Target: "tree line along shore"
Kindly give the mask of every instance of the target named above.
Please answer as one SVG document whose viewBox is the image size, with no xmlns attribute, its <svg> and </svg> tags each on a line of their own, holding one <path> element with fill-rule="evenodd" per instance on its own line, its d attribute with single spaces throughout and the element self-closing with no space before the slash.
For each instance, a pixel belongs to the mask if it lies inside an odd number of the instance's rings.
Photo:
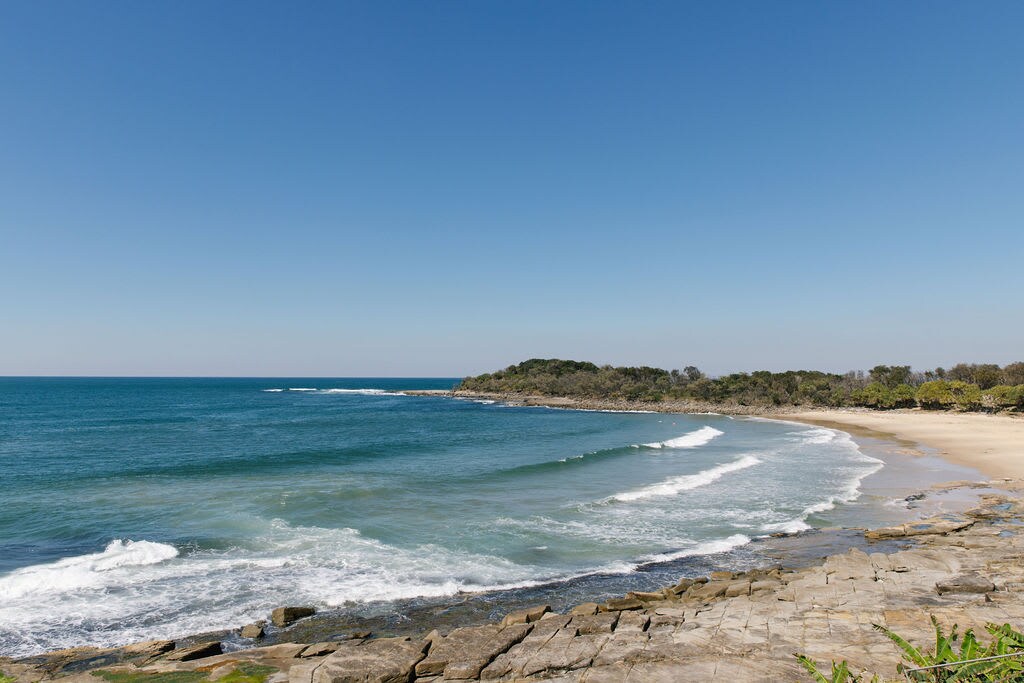
<svg viewBox="0 0 1024 683">
<path fill-rule="evenodd" d="M 1016 413 L 1024 411 L 1024 361 L 1005 365 L 960 363 L 950 368 L 915 371 L 908 365 L 878 365 L 867 371 L 852 371 L 842 374 L 803 370 L 779 372 L 761 371 L 737 373 L 711 378 L 693 366 L 671 370 L 649 367 L 627 367 L 599 366 L 591 362 L 555 359 L 531 359 L 495 372 L 464 378 L 455 390 L 493 394 L 519 394 L 586 399 L 635 401 L 655 403 L 667 400 L 690 401 L 723 405 L 760 407 L 803 406 L 842 408 L 859 407 L 883 410 L 905 408 Z"/>
</svg>

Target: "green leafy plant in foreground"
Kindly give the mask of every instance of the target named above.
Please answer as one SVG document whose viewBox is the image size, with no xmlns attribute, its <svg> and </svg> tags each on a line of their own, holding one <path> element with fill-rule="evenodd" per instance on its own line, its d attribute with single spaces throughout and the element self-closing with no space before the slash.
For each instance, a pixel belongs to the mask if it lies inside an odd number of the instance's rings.
<svg viewBox="0 0 1024 683">
<path fill-rule="evenodd" d="M 831 672 L 827 673 L 821 672 L 813 661 L 804 655 L 797 655 L 797 659 L 812 676 L 817 683 L 860 683 L 864 680 L 862 675 L 856 675 L 851 672 L 846 660 L 837 664 L 834 660 L 831 664 Z M 873 676 L 870 680 L 870 683 L 877 683 L 879 680 L 877 676 Z"/>
<path fill-rule="evenodd" d="M 0 683 L 13 683 L 16 679 L 12 676 L 8 676 L 1 672 L 0 673 Z"/>
<path fill-rule="evenodd" d="M 958 628 L 955 624 L 946 635 L 934 615 L 931 619 L 935 634 L 934 653 L 925 653 L 888 628 L 875 624 L 874 628 L 884 634 L 899 648 L 906 663 L 899 664 L 896 670 L 908 680 L 938 683 L 989 683 L 1013 681 L 1024 681 L 1024 635 L 1008 625 L 987 624 L 986 630 L 994 637 L 988 646 L 982 646 L 971 630 L 966 631 L 957 648 Z M 830 674 L 819 670 L 816 664 L 804 655 L 797 655 L 798 660 L 818 683 L 860 683 L 866 674 L 855 675 L 849 669 L 847 662 L 833 663 Z M 880 681 L 875 675 L 870 682 Z"/>
</svg>

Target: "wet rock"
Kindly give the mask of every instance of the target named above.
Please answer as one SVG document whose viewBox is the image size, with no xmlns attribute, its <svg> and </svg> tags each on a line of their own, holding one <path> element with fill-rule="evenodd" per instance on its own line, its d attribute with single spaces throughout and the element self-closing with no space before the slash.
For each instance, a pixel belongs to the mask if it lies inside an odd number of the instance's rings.
<svg viewBox="0 0 1024 683">
<path fill-rule="evenodd" d="M 516 624 L 522 624 L 531 623 L 539 620 L 546 613 L 550 611 L 550 606 L 545 605 L 523 609 L 507 614 L 501 623 L 502 626 L 508 626 Z"/>
<path fill-rule="evenodd" d="M 641 601 L 634 598 L 617 598 L 613 599 L 609 599 L 605 604 L 606 609 L 609 611 L 634 610 L 643 608 L 643 604 Z"/>
<path fill-rule="evenodd" d="M 290 607 L 281 607 L 274 609 L 271 615 L 271 619 L 274 625 L 280 627 L 285 627 L 298 620 L 312 615 L 316 613 L 315 607 L 298 607 L 292 606 Z"/>
<path fill-rule="evenodd" d="M 865 531 L 865 537 L 869 539 L 879 539 L 946 534 L 965 529 L 973 525 L 976 521 L 962 515 L 952 514 L 947 514 L 911 523 Z"/>
<path fill-rule="evenodd" d="M 162 661 L 173 662 L 184 662 L 218 655 L 222 654 L 222 647 L 220 641 L 212 641 L 174 650 L 164 657 Z"/>
<path fill-rule="evenodd" d="M 264 629 L 266 622 L 262 620 L 243 626 L 240 632 L 240 636 L 243 638 L 252 639 L 258 639 L 263 637 L 265 632 Z"/>
<path fill-rule="evenodd" d="M 735 573 L 730 571 L 714 571 L 709 574 L 710 581 L 727 581 L 732 579 L 736 577 Z"/>
<path fill-rule="evenodd" d="M 995 588 L 994 584 L 988 579 L 976 573 L 971 572 L 937 582 L 936 587 L 939 594 L 956 593 L 973 593 L 978 594 L 992 592 Z"/>
<path fill-rule="evenodd" d="M 312 672 L 311 683 L 393 683 L 408 681 L 412 678 L 415 666 L 424 658 L 425 651 L 430 644 L 426 641 L 413 641 L 408 638 L 382 638 L 344 647 L 327 656 Z"/>
<path fill-rule="evenodd" d="M 643 602 L 648 602 L 663 601 L 666 597 L 664 593 L 660 591 L 656 592 L 636 591 L 632 591 L 627 594 L 627 598 L 634 598 Z"/>
</svg>

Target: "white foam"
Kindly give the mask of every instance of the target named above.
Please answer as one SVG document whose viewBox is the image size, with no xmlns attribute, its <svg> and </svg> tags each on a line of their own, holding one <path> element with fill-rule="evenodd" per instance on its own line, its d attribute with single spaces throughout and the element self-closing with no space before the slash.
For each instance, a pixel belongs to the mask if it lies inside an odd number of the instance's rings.
<svg viewBox="0 0 1024 683">
<path fill-rule="evenodd" d="M 829 443 L 835 440 L 842 433 L 835 430 L 823 428 L 815 428 L 797 433 L 796 434 L 804 444 L 821 445 Z"/>
<path fill-rule="evenodd" d="M 643 558 L 645 562 L 661 562 L 670 561 L 687 557 L 715 554 L 729 551 L 747 544 L 752 540 L 744 534 L 735 534 L 723 539 L 706 541 L 680 551 L 647 556 Z"/>
<path fill-rule="evenodd" d="M 761 531 L 773 533 L 784 533 L 789 534 L 798 533 L 812 528 L 805 520 L 803 516 L 783 522 L 770 524 L 761 525 Z"/>
<path fill-rule="evenodd" d="M 302 392 L 310 392 L 317 391 L 317 388 L 301 387 L 294 388 L 289 388 L 289 391 Z"/>
<path fill-rule="evenodd" d="M 151 638 L 172 638 L 231 627 L 262 617 L 277 604 L 303 604 L 338 606 L 354 603 L 452 595 L 462 591 L 498 590 L 529 586 L 559 578 L 549 569 L 520 565 L 503 558 L 428 545 L 401 549 L 361 535 L 355 530 L 294 527 L 276 519 L 246 548 L 198 551 L 181 558 L 173 546 L 145 541 L 113 541 L 104 551 L 20 569 L 0 579 L 0 638 L 7 656 L 22 656 L 76 645 L 115 646 Z"/>
<path fill-rule="evenodd" d="M 401 392 L 394 392 L 373 388 L 358 388 L 354 389 L 340 388 L 324 389 L 321 393 L 330 394 L 344 394 L 361 395 L 384 396 L 405 396 L 408 395 Z"/>
<path fill-rule="evenodd" d="M 676 438 L 661 442 L 647 443 L 642 445 L 648 448 L 660 449 L 665 448 L 681 449 L 686 448 L 696 448 L 706 444 L 718 436 L 725 433 L 710 426 L 705 426 Z"/>
<path fill-rule="evenodd" d="M 614 501 L 627 502 L 655 497 L 676 495 L 680 492 L 697 488 L 713 483 L 728 473 L 739 471 L 756 465 L 763 462 L 756 457 L 747 454 L 735 461 L 714 467 L 695 474 L 673 477 L 652 485 L 631 491 L 615 494 L 602 502 L 610 502 Z"/>
<path fill-rule="evenodd" d="M 31 566 L 17 570 L 0 579 L 0 599 L 13 600 L 33 595 L 42 595 L 91 588 L 103 587 L 118 582 L 120 573 L 113 570 L 157 564 L 178 556 L 178 550 L 171 545 L 146 541 L 131 541 L 113 540 L 102 552 L 66 558 L 53 563 Z"/>
<path fill-rule="evenodd" d="M 276 388 L 267 388 L 269 389 L 264 389 L 261 391 L 266 392 L 270 392 L 275 393 L 284 391 L 284 389 Z"/>
</svg>

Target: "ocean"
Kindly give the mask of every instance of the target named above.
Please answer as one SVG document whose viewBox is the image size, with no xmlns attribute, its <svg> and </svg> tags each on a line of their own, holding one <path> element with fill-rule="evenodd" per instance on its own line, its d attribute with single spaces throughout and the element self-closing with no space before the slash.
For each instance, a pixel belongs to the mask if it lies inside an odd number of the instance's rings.
<svg viewBox="0 0 1024 683">
<path fill-rule="evenodd" d="M 863 481 L 885 465 L 842 432 L 792 423 L 727 416 L 585 411 L 509 406 L 494 401 L 403 395 L 400 390 L 452 388 L 456 379 L 182 379 L 0 378 L 0 655 L 21 656 L 74 645 L 110 645 L 239 627 L 286 603 L 342 612 L 412 600 L 442 600 L 470 592 L 539 590 L 589 576 L 614 581 L 692 558 L 722 558 L 765 536 L 854 521 L 906 506 L 883 495 L 862 496 Z M 920 482 L 953 478 L 921 471 Z"/>
</svg>

